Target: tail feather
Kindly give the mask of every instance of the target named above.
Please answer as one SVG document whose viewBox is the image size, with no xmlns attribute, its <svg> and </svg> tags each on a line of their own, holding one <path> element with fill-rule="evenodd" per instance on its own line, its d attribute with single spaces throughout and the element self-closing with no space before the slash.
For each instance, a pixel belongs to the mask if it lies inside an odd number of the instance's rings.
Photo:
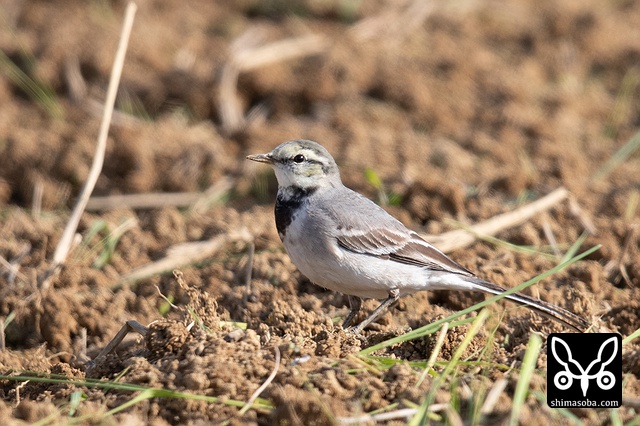
<svg viewBox="0 0 640 426">
<path fill-rule="evenodd" d="M 565 309 L 547 302 L 537 299 L 521 293 L 515 293 L 505 296 L 505 298 L 517 303 L 524 305 L 539 313 L 563 324 L 580 332 L 586 331 L 590 325 L 587 320 Z M 474 285 L 477 290 L 487 293 L 497 295 L 504 293 L 507 289 L 492 283 L 473 277 L 469 277 L 468 282 Z"/>
</svg>

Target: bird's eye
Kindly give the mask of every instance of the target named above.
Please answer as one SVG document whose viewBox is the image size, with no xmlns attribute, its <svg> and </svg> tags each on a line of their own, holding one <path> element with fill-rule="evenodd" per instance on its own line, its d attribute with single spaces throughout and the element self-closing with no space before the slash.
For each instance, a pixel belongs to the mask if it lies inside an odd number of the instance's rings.
<svg viewBox="0 0 640 426">
<path fill-rule="evenodd" d="M 306 159 L 304 155 L 300 154 L 297 154 L 293 159 L 294 162 L 297 163 L 301 163 L 305 161 Z"/>
</svg>

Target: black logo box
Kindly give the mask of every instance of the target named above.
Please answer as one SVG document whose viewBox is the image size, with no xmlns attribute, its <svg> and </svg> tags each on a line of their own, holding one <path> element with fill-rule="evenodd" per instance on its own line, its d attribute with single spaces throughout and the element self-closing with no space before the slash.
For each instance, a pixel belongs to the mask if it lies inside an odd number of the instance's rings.
<svg viewBox="0 0 640 426">
<path fill-rule="evenodd" d="M 591 407 L 595 408 L 604 407 L 620 407 L 622 399 L 622 338 L 620 334 L 614 333 L 553 333 L 548 336 L 547 343 L 547 403 L 551 408 L 560 407 Z"/>
</svg>

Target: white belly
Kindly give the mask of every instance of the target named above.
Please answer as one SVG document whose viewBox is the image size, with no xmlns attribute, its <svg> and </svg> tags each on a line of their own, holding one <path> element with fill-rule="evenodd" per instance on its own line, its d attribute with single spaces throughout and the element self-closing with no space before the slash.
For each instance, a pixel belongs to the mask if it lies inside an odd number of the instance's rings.
<svg viewBox="0 0 640 426">
<path fill-rule="evenodd" d="M 472 285 L 456 274 L 431 270 L 427 268 L 403 263 L 371 255 L 357 253 L 340 247 L 333 236 L 320 234 L 318 227 L 308 215 L 304 208 L 297 212 L 289 226 L 283 239 L 284 246 L 296 267 L 315 284 L 340 293 L 366 298 L 384 299 L 388 297 L 391 290 L 397 289 L 402 296 L 425 290 L 450 289 L 473 289 Z"/>
<path fill-rule="evenodd" d="M 426 290 L 431 272 L 423 268 L 412 265 L 402 264 L 394 261 L 348 251 L 338 246 L 336 242 L 328 239 L 314 238 L 307 233 L 295 231 L 296 223 L 300 224 L 299 220 L 294 220 L 288 230 L 283 242 L 290 257 L 298 269 L 315 284 L 340 293 L 366 298 L 384 299 L 388 297 L 391 290 L 398 289 L 401 296 L 422 290 Z M 292 238 L 292 235 L 301 236 L 305 237 Z"/>
</svg>

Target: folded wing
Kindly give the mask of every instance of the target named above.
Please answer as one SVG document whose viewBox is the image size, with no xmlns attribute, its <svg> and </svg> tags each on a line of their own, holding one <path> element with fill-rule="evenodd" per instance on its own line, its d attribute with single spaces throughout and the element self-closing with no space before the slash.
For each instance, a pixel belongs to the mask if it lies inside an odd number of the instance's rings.
<svg viewBox="0 0 640 426">
<path fill-rule="evenodd" d="M 338 243 L 343 249 L 362 254 L 384 258 L 399 262 L 423 267 L 435 270 L 449 272 L 472 277 L 473 273 L 449 258 L 443 253 L 423 239 L 416 233 L 410 230 L 373 202 L 352 191 L 352 199 L 341 200 L 341 206 L 346 208 L 328 208 L 326 212 L 333 220 L 334 224 L 340 224 L 336 236 Z"/>
</svg>

